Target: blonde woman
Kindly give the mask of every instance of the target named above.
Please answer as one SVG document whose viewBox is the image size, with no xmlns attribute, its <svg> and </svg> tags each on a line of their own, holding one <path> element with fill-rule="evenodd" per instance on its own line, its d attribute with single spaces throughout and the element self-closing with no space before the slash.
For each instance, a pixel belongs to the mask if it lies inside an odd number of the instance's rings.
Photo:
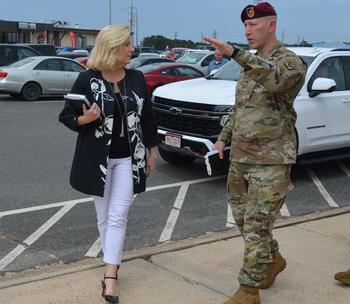
<svg viewBox="0 0 350 304">
<path fill-rule="evenodd" d="M 59 120 L 71 130 L 78 132 L 78 137 L 70 177 L 70 184 L 77 190 L 93 196 L 97 215 L 97 220 L 103 254 L 103 260 L 106 264 L 105 274 L 102 283 L 102 295 L 108 303 L 119 303 L 116 286 L 117 274 L 121 262 L 124 243 L 128 212 L 133 200 L 134 194 L 144 191 L 146 186 L 146 177 L 154 171 L 156 158 L 156 124 L 152 109 L 152 103 L 148 96 L 143 74 L 135 70 L 129 70 L 125 68 L 130 61 L 133 48 L 131 42 L 131 33 L 129 27 L 121 25 L 111 25 L 101 30 L 96 39 L 95 45 L 87 62 L 88 70 L 80 74 L 73 87 L 71 93 L 82 94 L 88 98 L 92 106 L 88 109 L 84 104 L 78 112 L 72 103 L 77 101 L 68 100 L 59 116 Z"/>
</svg>

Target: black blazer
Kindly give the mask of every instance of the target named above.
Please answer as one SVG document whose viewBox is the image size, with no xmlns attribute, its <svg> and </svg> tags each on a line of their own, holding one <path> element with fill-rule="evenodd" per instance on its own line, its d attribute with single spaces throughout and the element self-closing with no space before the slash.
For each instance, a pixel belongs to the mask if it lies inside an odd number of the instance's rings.
<svg viewBox="0 0 350 304">
<path fill-rule="evenodd" d="M 82 110 L 78 110 L 67 101 L 59 116 L 59 121 L 72 130 L 78 132 L 78 136 L 70 176 L 70 183 L 74 189 L 90 195 L 103 196 L 105 184 L 107 165 L 113 128 L 114 109 L 117 101 L 113 92 L 113 85 L 103 78 L 101 72 L 91 69 L 80 73 L 70 93 L 85 94 L 91 103 L 96 102 L 101 110 L 101 119 L 82 126 L 77 126 L 77 117 L 83 114 Z M 145 168 L 146 164 L 146 148 L 156 146 L 157 128 L 152 108 L 152 103 L 147 93 L 145 81 L 142 72 L 130 69 L 126 71 L 125 79 L 118 83 L 122 96 L 126 99 L 128 135 L 132 160 L 132 165 L 134 189 L 134 193 L 139 193 L 145 190 L 146 184 Z"/>
</svg>

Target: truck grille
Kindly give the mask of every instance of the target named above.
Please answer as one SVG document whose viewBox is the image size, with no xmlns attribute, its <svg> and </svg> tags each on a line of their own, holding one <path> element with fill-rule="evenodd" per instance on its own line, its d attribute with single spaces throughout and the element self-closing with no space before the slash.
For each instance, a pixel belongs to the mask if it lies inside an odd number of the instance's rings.
<svg viewBox="0 0 350 304">
<path fill-rule="evenodd" d="M 153 108 L 157 121 L 158 126 L 164 129 L 176 132 L 176 131 L 184 134 L 206 136 L 210 137 L 213 136 L 217 136 L 220 132 L 222 128 L 220 124 L 221 117 L 227 113 L 223 112 L 215 112 L 215 105 L 193 103 L 167 99 L 154 96 Z"/>
</svg>

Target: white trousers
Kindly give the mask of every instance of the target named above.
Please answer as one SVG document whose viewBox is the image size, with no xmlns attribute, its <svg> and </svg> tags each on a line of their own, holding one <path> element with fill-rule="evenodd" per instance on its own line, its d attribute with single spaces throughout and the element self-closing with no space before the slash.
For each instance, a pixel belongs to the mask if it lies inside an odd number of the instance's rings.
<svg viewBox="0 0 350 304">
<path fill-rule="evenodd" d="M 97 221 L 103 255 L 103 261 L 108 264 L 119 265 L 121 262 L 126 230 L 128 212 L 133 200 L 133 182 L 131 157 L 115 159 L 108 160 L 104 197 L 95 196 L 93 197 L 97 216 Z"/>
</svg>

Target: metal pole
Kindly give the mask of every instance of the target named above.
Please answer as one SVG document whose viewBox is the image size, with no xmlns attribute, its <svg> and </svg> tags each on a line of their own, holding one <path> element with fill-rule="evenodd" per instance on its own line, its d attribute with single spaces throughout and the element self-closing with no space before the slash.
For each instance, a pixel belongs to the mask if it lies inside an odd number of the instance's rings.
<svg viewBox="0 0 350 304">
<path fill-rule="evenodd" d="M 139 26 L 138 21 L 138 13 L 137 9 L 135 9 L 136 15 L 136 47 L 138 47 L 138 39 L 139 31 L 138 24 Z"/>
<path fill-rule="evenodd" d="M 112 23 L 112 18 L 111 14 L 112 8 L 111 0 L 109 0 L 109 25 L 113 24 Z"/>
</svg>

